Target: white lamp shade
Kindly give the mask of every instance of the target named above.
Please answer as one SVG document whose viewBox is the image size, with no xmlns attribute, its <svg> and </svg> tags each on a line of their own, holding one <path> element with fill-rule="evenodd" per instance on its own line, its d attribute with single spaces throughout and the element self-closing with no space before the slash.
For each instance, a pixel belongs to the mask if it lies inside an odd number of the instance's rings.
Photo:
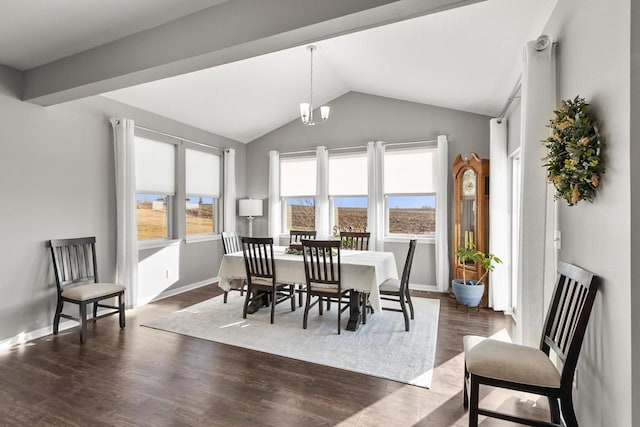
<svg viewBox="0 0 640 427">
<path fill-rule="evenodd" d="M 321 117 L 323 121 L 324 121 L 328 120 L 330 112 L 330 106 L 322 106 L 320 107 Z"/>
<path fill-rule="evenodd" d="M 246 217 L 255 217 L 263 215 L 263 204 L 262 200 L 258 199 L 240 199 L 239 202 L 239 216 Z"/>
</svg>

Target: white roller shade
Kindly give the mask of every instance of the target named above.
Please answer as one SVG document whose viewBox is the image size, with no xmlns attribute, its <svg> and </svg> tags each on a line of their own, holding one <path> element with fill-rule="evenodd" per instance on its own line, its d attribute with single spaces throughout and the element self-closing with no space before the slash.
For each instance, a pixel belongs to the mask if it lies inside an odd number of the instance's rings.
<svg viewBox="0 0 640 427">
<path fill-rule="evenodd" d="M 367 153 L 352 153 L 354 154 L 334 155 L 329 156 L 329 195 L 334 196 L 343 196 L 368 195 L 367 160 Z"/>
<path fill-rule="evenodd" d="M 216 198 L 220 196 L 220 157 L 213 154 L 201 151 L 189 149 L 185 149 L 186 179 L 186 194 L 190 195 L 205 196 L 210 196 Z"/>
<path fill-rule="evenodd" d="M 314 196 L 316 193 L 316 180 L 317 166 L 315 157 L 307 157 L 303 158 L 285 158 L 280 160 L 280 197 L 305 196 Z"/>
<path fill-rule="evenodd" d="M 411 149 L 394 149 L 385 151 L 384 160 L 384 194 L 413 194 L 436 193 L 437 189 L 437 180 L 435 176 L 436 169 L 435 164 L 436 150 L 432 148 L 415 148 Z"/>
<path fill-rule="evenodd" d="M 155 141 L 139 137 L 135 137 L 135 154 L 136 188 L 136 192 L 142 192 L 175 195 L 175 146 L 171 144 Z"/>
</svg>

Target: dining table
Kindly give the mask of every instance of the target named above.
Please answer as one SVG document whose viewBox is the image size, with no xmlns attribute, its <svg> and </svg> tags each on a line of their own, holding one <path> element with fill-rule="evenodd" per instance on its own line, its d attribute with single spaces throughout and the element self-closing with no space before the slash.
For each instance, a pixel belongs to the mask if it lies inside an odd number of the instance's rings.
<svg viewBox="0 0 640 427">
<path fill-rule="evenodd" d="M 364 293 L 369 295 L 369 302 L 375 313 L 382 309 L 379 286 L 389 278 L 398 279 L 398 274 L 394 254 L 390 252 L 374 251 L 340 250 L 342 288 L 351 289 L 350 296 L 350 313 L 347 330 L 356 331 L 362 320 L 362 314 L 360 308 L 360 294 Z M 288 246 L 273 246 L 277 282 L 291 284 L 305 284 L 306 282 L 303 258 L 302 254 L 287 253 Z M 220 288 L 226 291 L 231 289 L 231 282 L 235 279 L 245 279 L 246 275 L 243 252 L 239 251 L 224 255 L 220 266 L 218 275 Z"/>
</svg>

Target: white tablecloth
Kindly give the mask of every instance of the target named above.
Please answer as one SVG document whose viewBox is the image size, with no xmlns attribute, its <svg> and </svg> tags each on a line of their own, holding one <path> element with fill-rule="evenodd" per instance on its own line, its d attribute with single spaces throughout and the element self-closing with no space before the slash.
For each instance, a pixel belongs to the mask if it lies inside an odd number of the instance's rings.
<svg viewBox="0 0 640 427">
<path fill-rule="evenodd" d="M 381 311 L 381 303 L 379 291 L 379 286 L 389 278 L 398 279 L 397 269 L 393 253 L 385 252 L 341 250 L 342 282 L 343 288 L 359 290 L 370 294 L 370 302 L 375 311 Z M 286 247 L 274 246 L 274 254 L 276 270 L 276 278 L 278 282 L 291 283 L 306 283 L 303 260 L 302 255 L 285 254 Z M 231 288 L 230 279 L 241 279 L 246 277 L 244 262 L 242 251 L 224 255 L 218 274 L 220 287 L 227 291 Z"/>
</svg>

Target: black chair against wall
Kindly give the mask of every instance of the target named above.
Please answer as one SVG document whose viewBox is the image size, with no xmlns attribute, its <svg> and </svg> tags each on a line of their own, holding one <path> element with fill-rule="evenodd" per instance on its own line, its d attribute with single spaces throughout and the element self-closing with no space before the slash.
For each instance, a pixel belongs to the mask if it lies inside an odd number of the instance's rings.
<svg viewBox="0 0 640 427">
<path fill-rule="evenodd" d="M 590 272 L 570 264 L 559 262 L 557 282 L 543 330 L 539 348 L 535 348 L 472 336 L 464 337 L 465 358 L 464 407 L 470 407 L 469 418 L 469 426 L 475 427 L 478 423 L 478 416 L 482 415 L 534 426 L 561 426 L 560 411 L 567 426 L 571 427 L 578 426 L 574 411 L 572 399 L 572 385 L 578 358 L 588 322 L 599 284 L 599 280 Z M 506 414 L 478 408 L 480 384 L 532 393 L 548 397 L 551 415 L 551 423 L 517 417 Z M 559 372 L 548 356 L 551 350 L 557 355 L 563 368 Z"/>
<path fill-rule="evenodd" d="M 55 239 L 48 242 L 51 251 L 57 287 L 57 303 L 54 317 L 53 330 L 54 335 L 58 334 L 60 318 L 62 317 L 78 321 L 81 323 L 80 336 L 81 343 L 86 342 L 87 326 L 87 305 L 93 304 L 93 316 L 91 320 L 95 322 L 97 319 L 119 313 L 120 328 L 125 328 L 124 299 L 125 286 L 112 283 L 100 283 L 98 278 L 97 261 L 95 246 L 96 237 L 87 237 L 85 238 L 63 239 Z M 79 304 L 79 319 L 61 312 L 65 302 Z M 118 307 L 100 303 L 101 301 L 118 296 Z M 114 310 L 97 317 L 98 307 L 113 309 Z"/>
<path fill-rule="evenodd" d="M 223 248 L 224 254 L 228 254 L 241 251 L 242 249 L 240 238 L 237 232 L 222 232 L 222 236 Z M 244 289 L 246 285 L 246 279 L 232 279 L 230 285 L 232 290 L 239 290 L 242 297 L 244 294 Z M 228 295 L 228 291 L 224 291 L 224 303 L 227 303 Z"/>
<path fill-rule="evenodd" d="M 351 232 L 341 231 L 340 234 L 340 239 L 342 243 L 342 249 L 357 250 L 367 251 L 369 247 L 370 232 Z"/>
<path fill-rule="evenodd" d="M 405 326 L 406 331 L 410 331 L 409 315 L 407 311 L 407 305 L 409 306 L 410 318 L 414 320 L 414 310 L 409 291 L 409 280 L 417 239 L 411 239 L 401 279 L 388 279 L 379 287 L 382 300 L 386 300 L 399 302 L 401 308 L 399 309 L 388 307 L 382 307 L 383 310 L 402 312 L 404 316 Z M 363 323 L 366 323 L 366 308 L 363 312 Z"/>
<path fill-rule="evenodd" d="M 291 246 L 292 244 L 297 245 L 302 243 L 302 239 L 315 240 L 317 235 L 317 230 L 290 230 L 289 235 L 289 245 Z M 302 307 L 303 301 L 303 293 L 304 295 L 306 284 L 299 284 L 297 289 L 299 302 L 299 307 Z"/>
<path fill-rule="evenodd" d="M 348 303 L 342 308 L 342 298 L 349 297 L 350 289 L 342 289 L 341 276 L 340 249 L 340 241 L 302 240 L 303 250 L 303 257 L 307 287 L 306 294 L 306 301 L 303 324 L 303 328 L 307 329 L 309 309 L 318 303 L 319 309 L 319 314 L 323 315 L 323 311 L 322 303 L 323 299 L 332 300 L 338 304 L 338 335 L 341 331 L 341 313 L 349 307 Z M 312 304 L 311 300 L 313 296 L 319 297 Z"/>
<path fill-rule="evenodd" d="M 248 307 L 251 301 L 258 298 L 262 298 L 262 294 L 266 292 L 270 294 L 271 316 L 270 322 L 274 324 L 275 308 L 276 305 L 287 300 L 291 300 L 291 310 L 295 312 L 295 292 L 293 284 L 283 284 L 277 282 L 274 256 L 273 255 L 273 238 L 259 238 L 241 237 L 248 286 L 243 307 L 243 318 L 246 318 Z"/>
</svg>

